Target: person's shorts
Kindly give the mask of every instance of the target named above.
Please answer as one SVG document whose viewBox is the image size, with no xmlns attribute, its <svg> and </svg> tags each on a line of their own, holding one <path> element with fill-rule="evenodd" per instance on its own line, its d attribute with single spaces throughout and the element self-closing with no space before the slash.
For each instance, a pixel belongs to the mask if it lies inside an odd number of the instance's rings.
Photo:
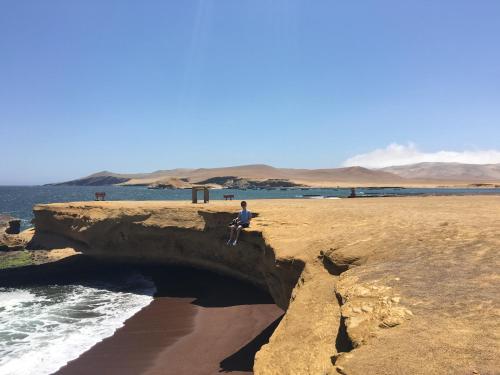
<svg viewBox="0 0 500 375">
<path fill-rule="evenodd" d="M 249 223 L 240 223 L 242 224 L 238 224 L 242 226 L 242 228 L 248 228 L 249 227 Z"/>
</svg>

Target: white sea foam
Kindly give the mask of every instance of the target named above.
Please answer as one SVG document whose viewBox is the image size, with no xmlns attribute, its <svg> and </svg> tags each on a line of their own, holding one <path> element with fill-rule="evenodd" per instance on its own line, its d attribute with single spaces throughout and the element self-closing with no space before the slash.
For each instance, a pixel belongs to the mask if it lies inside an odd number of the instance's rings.
<svg viewBox="0 0 500 375">
<path fill-rule="evenodd" d="M 111 285 L 76 285 L 35 287 L 22 290 L 0 288 L 0 375 L 12 375 L 51 374 L 105 338 L 111 336 L 129 318 L 151 302 L 154 289 L 153 283 L 137 275 L 121 285 L 119 290 Z"/>
<path fill-rule="evenodd" d="M 14 290 L 10 290 L 0 293 L 0 309 L 9 310 L 13 308 L 17 305 L 27 302 L 32 301 L 37 297 L 28 291 L 15 289 Z"/>
</svg>

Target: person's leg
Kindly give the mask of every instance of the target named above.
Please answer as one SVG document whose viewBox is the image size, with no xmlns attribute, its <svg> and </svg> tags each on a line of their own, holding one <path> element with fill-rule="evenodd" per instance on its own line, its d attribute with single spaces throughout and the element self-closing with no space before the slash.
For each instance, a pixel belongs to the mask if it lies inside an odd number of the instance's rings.
<svg viewBox="0 0 500 375">
<path fill-rule="evenodd" d="M 230 232 L 229 241 L 228 239 L 227 244 L 231 244 L 234 234 L 235 230 L 235 225 L 230 225 Z"/>
<path fill-rule="evenodd" d="M 238 225 L 237 229 L 236 230 L 236 235 L 235 239 L 233 243 L 233 245 L 236 245 L 240 234 L 243 227 L 241 226 L 243 225 Z"/>
</svg>

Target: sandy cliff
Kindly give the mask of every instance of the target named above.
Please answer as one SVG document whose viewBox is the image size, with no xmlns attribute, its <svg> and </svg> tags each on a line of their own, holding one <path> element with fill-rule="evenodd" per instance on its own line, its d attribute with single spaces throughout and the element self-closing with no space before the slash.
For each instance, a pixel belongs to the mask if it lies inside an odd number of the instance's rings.
<svg viewBox="0 0 500 375">
<path fill-rule="evenodd" d="M 32 245 L 51 247 L 70 245 L 92 256 L 135 261 L 179 263 L 205 268 L 249 280 L 269 290 L 278 305 L 288 311 L 268 343 L 257 353 L 254 368 L 256 374 L 494 374 L 500 366 L 499 355 L 500 322 L 498 259 L 500 244 L 500 197 L 419 197 L 411 198 L 332 200 L 263 200 L 250 202 L 250 208 L 257 216 L 237 247 L 224 246 L 227 224 L 238 208 L 238 202 L 213 202 L 208 205 L 194 205 L 184 202 L 91 202 L 39 205 L 34 208 L 36 232 Z"/>
</svg>

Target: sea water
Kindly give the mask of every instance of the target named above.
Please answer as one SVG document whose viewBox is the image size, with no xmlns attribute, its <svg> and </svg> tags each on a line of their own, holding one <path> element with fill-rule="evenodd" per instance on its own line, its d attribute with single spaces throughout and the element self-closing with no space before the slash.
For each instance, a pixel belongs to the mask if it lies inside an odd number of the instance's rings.
<svg viewBox="0 0 500 375">
<path fill-rule="evenodd" d="M 51 374 L 105 338 L 111 336 L 128 319 L 152 301 L 155 288 L 153 282 L 137 274 L 130 274 L 124 279 L 105 282 L 97 281 L 75 285 L 56 285 L 38 286 L 19 289 L 15 288 L 0 288 L 0 375 L 35 375 Z"/>
<path fill-rule="evenodd" d="M 33 205 L 40 203 L 45 203 L 79 201 L 93 201 L 95 192 L 106 192 L 106 200 L 191 200 L 191 190 L 181 189 L 154 190 L 143 187 L 113 186 L 0 186 L 0 214 L 7 214 L 22 219 L 22 229 L 28 228 L 33 217 L 32 212 Z M 284 190 L 279 189 L 263 190 L 246 190 L 226 189 L 210 190 L 210 200 L 222 200 L 224 195 L 233 194 L 235 200 L 274 199 L 284 198 L 289 199 L 324 199 L 336 197 L 347 197 L 351 192 L 348 188 L 315 189 L 309 189 L 291 188 Z M 464 195 L 493 194 L 500 195 L 500 188 L 386 188 L 382 189 L 374 188 L 360 188 L 356 190 L 359 196 L 404 196 L 427 195 Z"/>
</svg>

